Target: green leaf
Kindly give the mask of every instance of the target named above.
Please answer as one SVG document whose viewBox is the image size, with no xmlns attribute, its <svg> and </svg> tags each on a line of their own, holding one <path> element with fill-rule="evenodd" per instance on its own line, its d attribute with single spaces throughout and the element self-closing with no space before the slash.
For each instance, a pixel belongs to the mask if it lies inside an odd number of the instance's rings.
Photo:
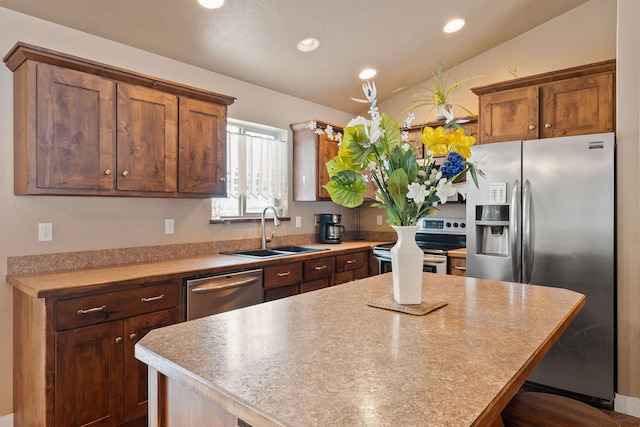
<svg viewBox="0 0 640 427">
<path fill-rule="evenodd" d="M 341 157 L 345 158 L 345 164 L 349 165 L 350 169 L 358 171 L 364 169 L 368 163 L 368 157 L 371 152 L 371 148 L 364 148 L 363 143 L 367 143 L 367 138 L 365 133 L 363 124 L 359 124 L 344 128 L 342 142 L 338 154 Z"/>
<path fill-rule="evenodd" d="M 364 177 L 356 172 L 349 170 L 344 170 L 338 172 L 332 176 L 330 181 L 325 185 L 325 189 L 328 191 L 332 201 L 343 206 L 351 208 L 359 206 L 363 203 L 363 198 L 362 194 L 366 191 L 366 183 Z"/>
<path fill-rule="evenodd" d="M 402 212 L 404 211 L 407 203 L 406 195 L 408 191 L 408 180 L 407 173 L 402 169 L 396 169 L 390 176 L 387 183 L 388 185 L 390 195 L 397 211 Z"/>
<path fill-rule="evenodd" d="M 404 151 L 399 147 L 395 147 L 391 152 L 389 156 L 389 160 L 394 170 L 401 169 L 406 170 L 408 182 L 412 182 L 416 180 L 418 168 L 418 164 L 416 160 L 415 155 L 411 150 Z"/>
</svg>

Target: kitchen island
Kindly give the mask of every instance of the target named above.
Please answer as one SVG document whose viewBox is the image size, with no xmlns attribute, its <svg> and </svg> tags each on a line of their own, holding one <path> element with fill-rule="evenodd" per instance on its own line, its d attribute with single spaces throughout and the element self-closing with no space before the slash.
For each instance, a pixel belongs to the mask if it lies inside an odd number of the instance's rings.
<svg viewBox="0 0 640 427">
<path fill-rule="evenodd" d="M 239 419 L 252 426 L 452 426 L 491 425 L 537 364 L 584 304 L 584 296 L 569 290 L 424 273 L 423 299 L 435 302 L 445 301 L 449 304 L 422 317 L 368 306 L 367 302 L 391 295 L 391 274 L 376 276 L 346 284 L 150 331 L 136 346 L 136 357 L 149 365 L 149 425 L 184 426 L 200 425 L 237 426 Z"/>
</svg>

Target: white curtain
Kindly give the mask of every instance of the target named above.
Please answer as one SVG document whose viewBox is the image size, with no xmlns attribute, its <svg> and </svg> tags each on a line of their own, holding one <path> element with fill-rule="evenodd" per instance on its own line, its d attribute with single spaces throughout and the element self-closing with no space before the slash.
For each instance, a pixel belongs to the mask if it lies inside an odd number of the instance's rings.
<svg viewBox="0 0 640 427">
<path fill-rule="evenodd" d="M 253 197 L 263 196 L 268 199 L 285 199 L 287 195 L 288 166 L 287 157 L 287 142 L 282 140 L 265 138 L 228 132 L 227 136 L 228 150 L 228 179 L 230 179 L 229 196 L 236 198 L 240 196 Z"/>
</svg>

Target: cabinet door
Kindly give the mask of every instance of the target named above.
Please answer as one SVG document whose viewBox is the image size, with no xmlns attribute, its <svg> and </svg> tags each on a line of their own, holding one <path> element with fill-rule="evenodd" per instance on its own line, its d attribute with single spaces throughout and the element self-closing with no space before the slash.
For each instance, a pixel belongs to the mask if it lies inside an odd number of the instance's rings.
<svg viewBox="0 0 640 427">
<path fill-rule="evenodd" d="M 318 135 L 318 158 L 317 173 L 318 177 L 317 182 L 317 194 L 319 200 L 330 200 L 330 196 L 328 192 L 324 187 L 330 179 L 325 163 L 334 158 L 338 153 L 338 142 L 328 138 L 326 132 L 321 135 Z M 337 132 L 342 132 L 342 129 L 333 129 Z"/>
<path fill-rule="evenodd" d="M 213 194 L 226 196 L 226 106 L 223 106 L 181 97 L 180 102 L 179 147 L 179 175 L 178 184 L 180 192 Z"/>
<path fill-rule="evenodd" d="M 122 418 L 123 403 L 122 398 L 123 370 L 122 357 L 123 353 L 122 320 L 108 323 L 55 333 L 55 426 L 117 426 Z"/>
<path fill-rule="evenodd" d="M 177 192 L 177 136 L 178 103 L 176 96 L 142 87 L 123 84 L 117 84 L 117 141 L 117 190 L 124 190 L 166 192 Z"/>
<path fill-rule="evenodd" d="M 538 86 L 532 86 L 491 93 L 480 96 L 479 101 L 480 106 L 479 123 L 480 132 L 479 137 L 480 144 L 538 138 L 539 106 L 539 90 Z"/>
<path fill-rule="evenodd" d="M 582 77 L 573 78 L 553 83 L 542 87 L 542 114 L 541 137 L 555 137 L 595 133 L 611 132 L 614 128 L 613 85 L 613 73 L 606 73 Z"/>
<path fill-rule="evenodd" d="M 37 127 L 37 142 L 36 153 L 31 157 L 36 163 L 37 188 L 55 189 L 111 190 L 113 186 L 115 135 L 113 128 L 115 112 L 114 98 L 115 86 L 112 81 L 93 75 L 45 64 L 37 64 L 37 120 L 33 120 Z"/>
<path fill-rule="evenodd" d="M 166 326 L 179 322 L 180 318 L 178 309 L 172 309 L 129 318 L 124 320 L 124 407 L 125 422 L 138 418 L 143 417 L 147 415 L 148 397 L 147 365 L 136 359 L 134 353 L 134 347 L 136 343 L 150 331 L 155 328 Z"/>
</svg>

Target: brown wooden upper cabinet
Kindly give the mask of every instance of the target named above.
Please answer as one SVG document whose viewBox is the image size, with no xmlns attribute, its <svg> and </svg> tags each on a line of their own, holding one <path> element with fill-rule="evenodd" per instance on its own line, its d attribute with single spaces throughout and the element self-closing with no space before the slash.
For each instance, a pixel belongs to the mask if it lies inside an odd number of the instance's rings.
<svg viewBox="0 0 640 427">
<path fill-rule="evenodd" d="M 583 66 L 472 88 L 473 92 L 479 96 L 479 129 L 478 142 L 482 144 L 515 140 L 524 140 L 614 131 L 615 117 L 615 59 Z"/>
<path fill-rule="evenodd" d="M 14 75 L 14 194 L 86 195 L 157 197 L 207 197 L 226 194 L 226 129 L 227 107 L 234 102 L 234 98 L 147 76 L 22 43 L 18 43 L 3 59 Z"/>
<path fill-rule="evenodd" d="M 318 134 L 310 126 L 311 120 L 306 122 L 291 124 L 290 126 L 293 132 L 293 198 L 297 201 L 307 201 L 330 200 L 330 197 L 324 186 L 330 179 L 325 164 L 339 153 L 338 141 L 330 138 L 326 133 Z M 330 125 L 335 133 L 342 133 L 342 127 L 321 121 L 316 121 L 317 126 L 323 129 Z"/>
</svg>

